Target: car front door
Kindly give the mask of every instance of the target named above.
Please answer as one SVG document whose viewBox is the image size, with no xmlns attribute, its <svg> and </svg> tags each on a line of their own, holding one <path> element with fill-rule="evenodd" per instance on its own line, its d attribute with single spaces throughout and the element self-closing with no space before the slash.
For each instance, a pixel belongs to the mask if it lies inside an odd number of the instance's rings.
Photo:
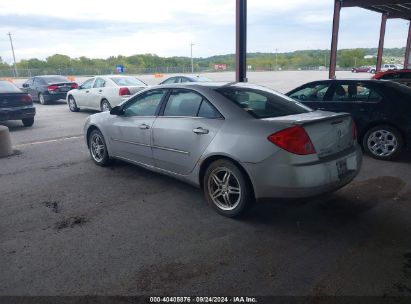
<svg viewBox="0 0 411 304">
<path fill-rule="evenodd" d="M 108 131 L 111 149 L 111 153 L 115 156 L 123 159 L 150 166 L 154 166 L 151 147 L 152 127 L 154 122 L 160 105 L 167 91 L 166 89 L 154 89 L 147 91 L 132 98 L 123 106 L 122 114 L 114 117 L 112 125 Z"/>
<path fill-rule="evenodd" d="M 89 107 L 93 108 L 94 109 L 101 110 L 101 104 L 103 89 L 105 86 L 106 82 L 103 78 L 97 77 L 92 88 L 90 90 Z"/>
<path fill-rule="evenodd" d="M 173 89 L 162 112 L 155 121 L 153 127 L 153 142 L 152 146 L 153 150 L 153 156 L 156 167 L 182 175 L 187 175 L 193 170 L 196 164 L 224 122 L 224 120 L 220 113 L 202 96 L 198 93 L 191 90 L 183 89 Z"/>
<path fill-rule="evenodd" d="M 90 91 L 92 87 L 95 80 L 95 78 L 91 78 L 84 82 L 78 89 L 78 91 L 76 95 L 75 94 L 75 99 L 78 107 L 90 107 L 90 99 L 92 98 L 91 93 Z"/>
<path fill-rule="evenodd" d="M 323 101 L 328 95 L 333 82 L 328 81 L 324 82 L 318 82 L 310 83 L 286 95 L 304 104 L 313 109 L 325 110 Z"/>
</svg>

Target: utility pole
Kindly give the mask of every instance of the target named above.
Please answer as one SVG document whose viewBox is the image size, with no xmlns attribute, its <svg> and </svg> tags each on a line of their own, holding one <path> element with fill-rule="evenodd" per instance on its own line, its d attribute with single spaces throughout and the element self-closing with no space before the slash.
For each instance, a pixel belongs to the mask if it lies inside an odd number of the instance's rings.
<svg viewBox="0 0 411 304">
<path fill-rule="evenodd" d="M 191 62 L 191 73 L 195 72 L 194 71 L 193 58 L 193 54 L 192 49 L 193 51 L 193 45 L 195 45 L 195 44 L 191 42 L 190 45 Z"/>
<path fill-rule="evenodd" d="M 275 70 L 278 70 L 278 58 L 277 57 L 278 53 L 278 49 L 276 47 L 275 52 Z"/>
<path fill-rule="evenodd" d="M 17 77 L 18 77 L 18 74 L 17 69 L 15 56 L 14 49 L 12 41 L 12 39 L 11 35 L 12 35 L 10 32 L 7 34 L 9 37 L 12 51 L 14 63 L 14 76 Z"/>
</svg>

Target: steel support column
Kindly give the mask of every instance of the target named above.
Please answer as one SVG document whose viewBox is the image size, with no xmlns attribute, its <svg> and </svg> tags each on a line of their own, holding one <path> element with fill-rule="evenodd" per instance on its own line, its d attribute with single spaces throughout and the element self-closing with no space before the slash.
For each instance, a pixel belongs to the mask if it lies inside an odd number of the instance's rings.
<svg viewBox="0 0 411 304">
<path fill-rule="evenodd" d="M 236 82 L 247 82 L 246 73 L 246 41 L 247 25 L 247 0 L 236 0 Z"/>
<path fill-rule="evenodd" d="M 341 1 L 339 0 L 335 0 L 334 3 L 334 7 L 333 26 L 332 31 L 331 52 L 330 56 L 329 73 L 329 78 L 334 80 L 335 76 L 337 57 L 338 34 L 339 30 L 340 14 L 341 8 Z"/>
<path fill-rule="evenodd" d="M 382 64 L 382 60 L 384 44 L 385 32 L 386 28 L 386 24 L 388 17 L 388 15 L 384 13 L 383 15 L 382 13 L 380 32 L 379 44 L 378 48 L 377 59 L 376 72 L 379 72 L 381 69 Z"/>
<path fill-rule="evenodd" d="M 410 63 L 411 57 L 411 53 L 410 55 L 411 49 L 411 20 L 409 26 L 408 36 L 405 53 L 404 68 L 406 69 L 411 68 L 411 61 Z"/>
</svg>

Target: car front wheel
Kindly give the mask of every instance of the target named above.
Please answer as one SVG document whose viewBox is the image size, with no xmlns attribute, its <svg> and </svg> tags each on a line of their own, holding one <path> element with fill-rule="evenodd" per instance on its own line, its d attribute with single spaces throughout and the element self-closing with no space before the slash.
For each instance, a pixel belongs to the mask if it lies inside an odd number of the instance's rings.
<svg viewBox="0 0 411 304">
<path fill-rule="evenodd" d="M 384 160 L 390 160 L 396 158 L 401 152 L 403 148 L 403 139 L 401 135 L 398 130 L 390 126 L 386 125 L 379 125 L 368 130 L 364 136 L 363 141 L 363 146 L 366 153 L 371 156 L 377 159 Z"/>
<path fill-rule="evenodd" d="M 245 176 L 237 166 L 231 161 L 222 159 L 214 162 L 208 167 L 205 173 L 203 181 L 203 190 L 207 201 L 218 213 L 228 217 L 234 217 L 239 215 L 245 211 L 253 201 L 253 196 L 251 186 Z"/>
<path fill-rule="evenodd" d="M 105 140 L 103 135 L 98 129 L 94 129 L 90 134 L 88 138 L 88 143 L 90 154 L 94 163 L 100 166 L 104 166 L 108 164 L 110 160 Z"/>
<path fill-rule="evenodd" d="M 77 106 L 76 102 L 73 96 L 69 96 L 68 100 L 68 104 L 70 111 L 74 112 L 78 112 L 80 110 Z"/>
</svg>

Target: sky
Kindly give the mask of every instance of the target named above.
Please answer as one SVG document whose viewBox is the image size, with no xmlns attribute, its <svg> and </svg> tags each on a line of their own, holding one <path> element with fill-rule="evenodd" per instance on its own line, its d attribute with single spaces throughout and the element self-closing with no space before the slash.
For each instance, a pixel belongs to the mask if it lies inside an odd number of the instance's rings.
<svg viewBox="0 0 411 304">
<path fill-rule="evenodd" d="M 167 57 L 176 56 L 190 56 L 190 42 L 194 43 L 193 50 L 193 57 L 204 57 L 235 53 L 235 0 L 123 0 L 119 1 L 85 0 L 72 0 L 68 2 L 51 0 L 0 0 L 0 57 L 8 63 L 12 62 L 12 54 L 7 33 L 11 31 L 17 60 L 35 58 L 43 59 L 56 53 L 68 55 L 72 57 L 86 56 L 92 58 L 106 58 L 110 56 L 149 53 Z M 333 0 L 247 0 L 248 10 L 247 52 L 284 52 L 307 49 L 330 49 L 333 9 Z M 338 48 L 377 47 L 381 17 L 380 14 L 357 8 L 342 8 Z M 401 47 L 405 46 L 409 22 L 399 19 L 392 19 L 387 22 L 385 47 Z"/>
</svg>

